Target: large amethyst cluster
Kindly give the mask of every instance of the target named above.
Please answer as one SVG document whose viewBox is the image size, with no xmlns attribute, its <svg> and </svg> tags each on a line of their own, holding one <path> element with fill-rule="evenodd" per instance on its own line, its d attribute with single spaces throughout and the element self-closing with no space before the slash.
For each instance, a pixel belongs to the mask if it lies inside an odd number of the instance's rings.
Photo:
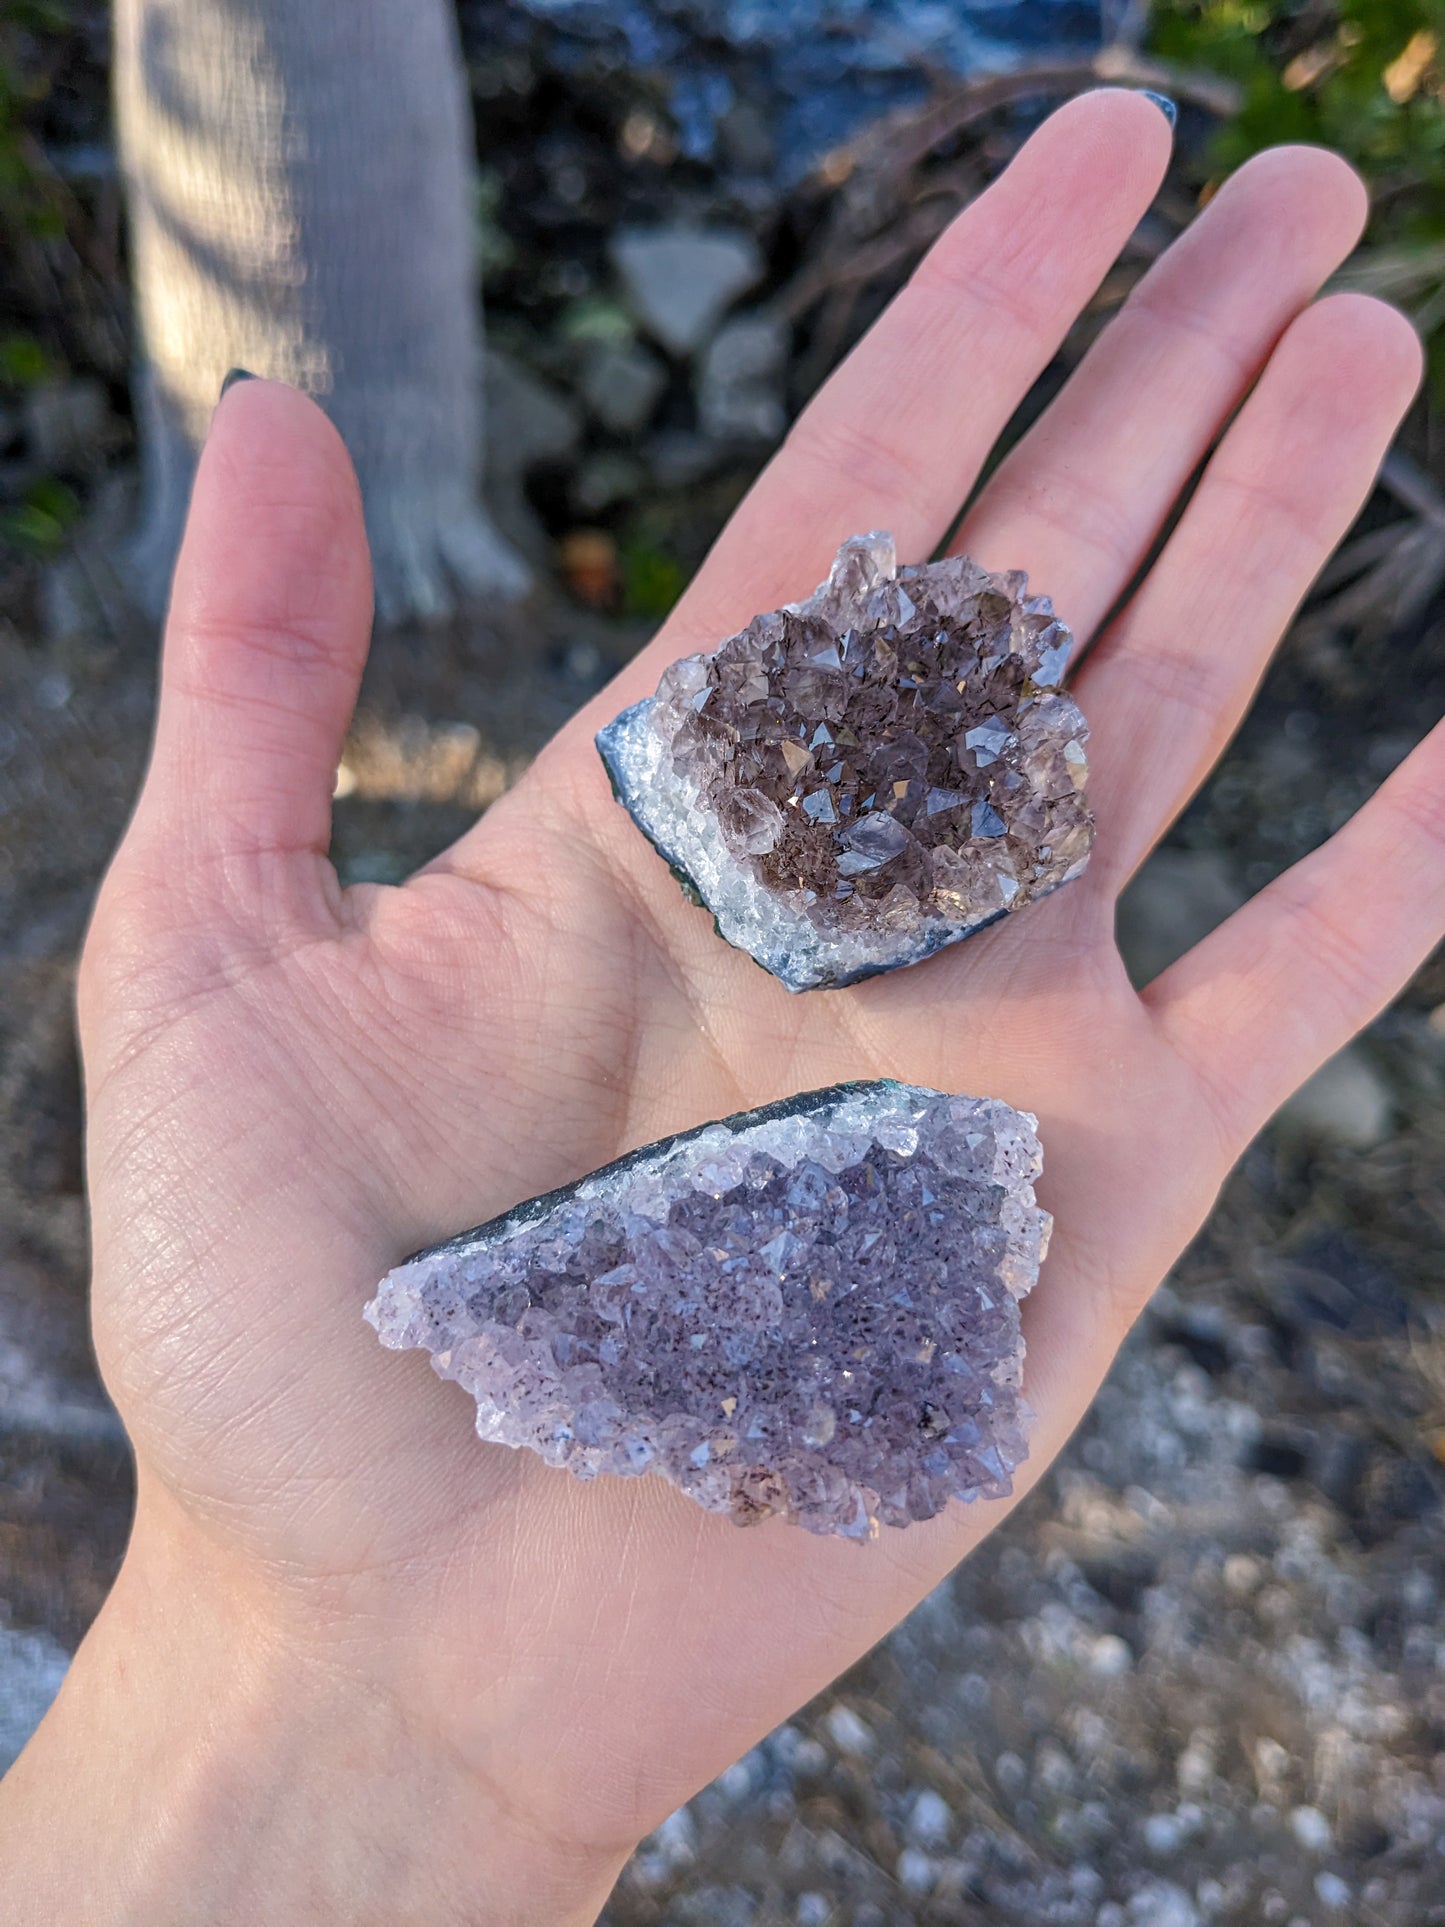
<svg viewBox="0 0 1445 1927">
<path fill-rule="evenodd" d="M 578 1475 L 661 1473 L 703 1506 L 746 1524 L 779 1513 L 814 1531 L 858 1537 L 936 1515 L 948 1500 L 1004 1495 L 1024 1454 L 1019 1301 L 1035 1281 L 1050 1227 L 1033 1194 L 1041 1157 L 1033 1119 L 1004 1105 L 890 1083 L 859 1083 L 811 1093 L 665 1140 L 412 1259 L 386 1277 L 366 1315 L 390 1348 L 424 1347 L 437 1371 L 473 1394 L 481 1438 L 531 1450 Z"/>
<path fill-rule="evenodd" d="M 899 570 L 891 537 L 879 532 L 844 542 L 828 579 L 807 601 L 759 616 L 709 654 L 684 658 L 665 671 L 655 696 L 625 712 L 597 738 L 618 795 L 648 837 L 714 914 L 721 933 L 794 989 L 844 983 L 923 958 L 1066 882 L 1085 867 L 1094 828 L 1085 798 L 1087 726 L 1074 701 L 1059 689 L 1071 639 L 1046 596 L 1027 597 L 1021 571 L 993 574 L 962 556 Z"/>
</svg>

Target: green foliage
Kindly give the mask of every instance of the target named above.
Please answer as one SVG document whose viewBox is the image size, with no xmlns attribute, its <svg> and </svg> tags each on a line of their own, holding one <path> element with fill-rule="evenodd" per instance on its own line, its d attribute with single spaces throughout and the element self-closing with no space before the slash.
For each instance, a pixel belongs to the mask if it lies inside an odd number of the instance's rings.
<svg viewBox="0 0 1445 1927">
<path fill-rule="evenodd" d="M 50 359 L 41 343 L 32 334 L 16 333 L 0 337 L 0 385 L 21 389 L 35 386 L 49 377 L 53 371 Z"/>
<path fill-rule="evenodd" d="M 1263 148 L 1284 141 L 1310 141 L 1337 149 L 1359 169 L 1371 188 L 1373 211 L 1367 242 L 1348 273 L 1350 285 L 1382 294 L 1404 306 L 1430 341 L 1437 382 L 1445 376 L 1445 0 L 1164 0 L 1153 13 L 1153 51 L 1176 63 L 1226 76 L 1242 89 L 1241 112 L 1217 131 L 1208 157 L 1221 174 Z"/>
<path fill-rule="evenodd" d="M 638 618 L 660 620 L 670 613 L 686 585 L 686 575 L 680 563 L 671 555 L 645 537 L 635 536 L 621 545 L 619 556 L 622 580 L 624 613 Z"/>
<path fill-rule="evenodd" d="M 52 556 L 61 549 L 80 512 L 80 505 L 73 491 L 53 477 L 45 476 L 32 481 L 19 503 L 0 514 L 0 542 L 29 555 L 42 558 Z"/>
<path fill-rule="evenodd" d="M 47 85 L 42 66 L 26 58 L 31 42 L 63 34 L 70 24 L 67 8 L 57 0 L 0 0 L 0 214 L 22 223 L 31 232 L 41 236 L 56 232 L 60 217 L 34 165 L 27 141 L 27 118 L 45 98 Z"/>
</svg>

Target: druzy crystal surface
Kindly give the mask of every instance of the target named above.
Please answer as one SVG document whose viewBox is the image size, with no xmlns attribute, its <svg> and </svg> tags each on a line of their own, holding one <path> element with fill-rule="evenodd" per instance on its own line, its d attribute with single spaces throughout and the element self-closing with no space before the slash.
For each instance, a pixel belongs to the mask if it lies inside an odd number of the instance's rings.
<svg viewBox="0 0 1445 1927">
<path fill-rule="evenodd" d="M 1028 596 L 1023 572 L 991 573 L 964 557 L 899 569 L 891 536 L 877 532 L 844 542 L 827 581 L 807 600 L 758 617 L 710 654 L 686 657 L 665 671 L 655 695 L 621 714 L 596 739 L 618 796 L 648 838 L 713 913 L 720 933 L 795 990 L 846 982 L 922 959 L 1077 876 L 1087 860 L 1094 826 L 1085 798 L 1087 726 L 1074 701 L 1059 688 L 1071 640 L 1046 596 Z"/>
<path fill-rule="evenodd" d="M 746 1524 L 779 1513 L 813 1531 L 857 1537 L 934 1516 L 948 1500 L 1005 1495 L 1025 1450 L 1019 1301 L 1035 1282 L 1051 1224 L 1033 1196 L 1042 1157 L 1033 1118 L 1004 1104 L 892 1083 L 856 1083 L 807 1094 L 660 1142 L 409 1260 L 385 1278 L 365 1314 L 389 1348 L 426 1348 L 436 1371 L 472 1393 L 480 1438 L 530 1450 L 579 1476 L 662 1474 L 702 1506 Z"/>
</svg>

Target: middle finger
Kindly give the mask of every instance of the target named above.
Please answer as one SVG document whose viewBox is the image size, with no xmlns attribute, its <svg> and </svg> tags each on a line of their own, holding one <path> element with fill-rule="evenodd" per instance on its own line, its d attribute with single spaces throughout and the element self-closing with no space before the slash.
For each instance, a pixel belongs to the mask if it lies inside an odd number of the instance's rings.
<svg viewBox="0 0 1445 1927">
<path fill-rule="evenodd" d="M 1025 568 L 1034 591 L 1049 594 L 1081 645 L 1134 577 L 1184 486 L 1288 325 L 1355 244 L 1367 212 L 1363 185 L 1343 160 L 1321 149 L 1295 147 L 1274 149 L 1243 167 L 1136 287 L 1055 402 L 1003 462 L 951 545 L 993 568 Z"/>
</svg>

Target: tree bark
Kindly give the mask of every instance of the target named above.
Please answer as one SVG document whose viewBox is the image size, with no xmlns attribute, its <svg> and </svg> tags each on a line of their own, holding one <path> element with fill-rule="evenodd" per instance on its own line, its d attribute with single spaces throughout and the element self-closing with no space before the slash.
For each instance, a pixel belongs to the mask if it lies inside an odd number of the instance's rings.
<svg viewBox="0 0 1445 1927">
<path fill-rule="evenodd" d="M 494 529 L 479 503 L 482 433 L 473 146 L 467 89 L 450 0 L 116 0 L 114 66 L 119 147 L 128 188 L 140 357 L 136 374 L 143 475 L 142 519 L 127 561 L 143 602 L 163 605 L 198 454 L 224 373 L 234 365 L 293 382 L 316 397 L 342 433 L 361 477 L 382 621 L 440 617 L 468 596 L 512 600 L 528 587 L 528 568 Z"/>
</svg>

